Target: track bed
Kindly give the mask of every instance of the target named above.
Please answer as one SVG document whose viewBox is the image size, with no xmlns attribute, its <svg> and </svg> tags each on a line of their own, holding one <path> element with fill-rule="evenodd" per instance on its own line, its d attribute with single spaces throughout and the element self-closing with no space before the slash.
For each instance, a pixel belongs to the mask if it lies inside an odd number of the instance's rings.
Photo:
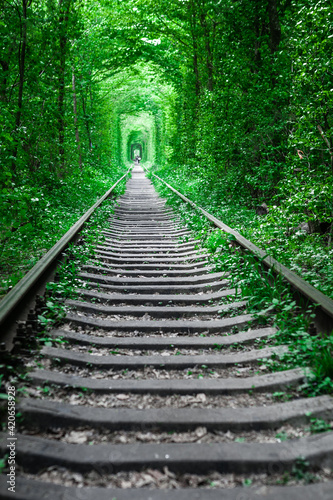
<svg viewBox="0 0 333 500">
<path fill-rule="evenodd" d="M 312 435 L 309 431 L 309 415 L 329 421 L 333 419 L 333 399 L 328 396 L 301 398 L 298 389 L 306 380 L 307 370 L 300 368 L 270 373 L 262 359 L 268 360 L 286 351 L 286 346 L 267 345 L 258 349 L 258 339 L 271 339 L 277 333 L 272 320 L 262 327 L 257 317 L 247 311 L 247 302 L 237 297 L 231 278 L 232 272 L 212 272 L 206 251 L 199 248 L 191 233 L 158 195 L 140 166 L 136 165 L 112 218 L 104 229 L 105 242 L 96 246 L 94 259 L 80 270 L 77 288 L 80 297 L 66 301 L 68 312 L 63 324 L 49 332 L 49 336 L 65 341 L 55 346 L 43 346 L 38 366 L 26 355 L 24 359 L 34 367 L 25 383 L 26 391 L 16 407 L 23 417 L 16 436 L 16 493 L 9 492 L 4 474 L 0 480 L 1 499 L 100 500 L 188 500 L 199 499 L 216 500 L 287 499 L 294 500 L 333 499 L 333 432 Z M 274 396 L 277 391 L 287 391 L 290 397 L 288 401 L 278 402 Z M 1 450 L 6 452 L 7 436 L 3 432 Z M 300 481 L 302 474 L 308 474 L 308 481 Z"/>
</svg>

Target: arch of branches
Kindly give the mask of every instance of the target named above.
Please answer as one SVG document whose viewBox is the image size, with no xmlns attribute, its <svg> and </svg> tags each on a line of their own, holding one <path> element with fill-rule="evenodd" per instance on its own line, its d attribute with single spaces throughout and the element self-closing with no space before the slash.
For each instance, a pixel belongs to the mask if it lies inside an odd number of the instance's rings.
<svg viewBox="0 0 333 500">
<path fill-rule="evenodd" d="M 135 143 L 131 145 L 131 160 L 134 160 L 138 155 L 142 160 L 142 144 L 140 143 Z"/>
<path fill-rule="evenodd" d="M 149 133 L 149 129 L 144 130 L 133 130 L 128 134 L 127 139 L 127 160 L 130 161 L 134 159 L 137 154 L 140 156 L 143 161 L 147 161 L 151 157 L 148 153 Z M 139 151 L 139 153 L 136 152 Z"/>
</svg>

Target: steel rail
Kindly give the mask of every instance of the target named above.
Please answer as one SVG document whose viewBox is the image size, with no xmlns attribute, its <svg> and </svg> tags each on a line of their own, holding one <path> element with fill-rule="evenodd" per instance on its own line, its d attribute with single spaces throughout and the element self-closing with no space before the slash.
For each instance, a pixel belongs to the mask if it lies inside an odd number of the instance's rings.
<svg viewBox="0 0 333 500">
<path fill-rule="evenodd" d="M 237 243 L 243 248 L 248 250 L 258 257 L 265 267 L 272 270 L 276 273 L 279 274 L 289 282 L 293 289 L 307 300 L 316 305 L 315 312 L 316 316 L 315 321 L 317 327 L 320 331 L 329 332 L 333 330 L 333 300 L 318 290 L 295 273 L 279 262 L 265 251 L 254 244 L 251 241 L 244 237 L 237 231 L 231 228 L 201 207 L 196 204 L 154 173 L 150 171 L 149 173 L 164 184 L 184 201 L 200 212 L 217 227 L 225 232 L 234 236 Z"/>
<path fill-rule="evenodd" d="M 19 319 L 21 319 L 21 315 L 19 311 L 27 302 L 31 303 L 33 299 L 32 295 L 36 292 L 36 287 L 41 286 L 43 281 L 47 279 L 45 275 L 49 275 L 53 267 L 69 244 L 78 236 L 84 225 L 99 206 L 108 198 L 119 183 L 126 178 L 132 168 L 131 166 L 124 175 L 86 212 L 36 264 L 27 273 L 0 302 L 0 336 L 2 341 L 8 341 L 8 329 L 12 329 L 14 323 Z"/>
</svg>

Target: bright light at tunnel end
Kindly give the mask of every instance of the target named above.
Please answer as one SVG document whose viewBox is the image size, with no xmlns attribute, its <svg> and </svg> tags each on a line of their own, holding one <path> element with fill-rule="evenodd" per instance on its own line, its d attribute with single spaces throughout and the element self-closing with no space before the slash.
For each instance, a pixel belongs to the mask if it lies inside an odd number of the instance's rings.
<svg viewBox="0 0 333 500">
<path fill-rule="evenodd" d="M 161 43 L 161 39 L 153 39 L 151 40 L 145 37 L 140 39 L 146 43 L 149 43 L 155 45 L 155 46 L 160 44 Z"/>
</svg>

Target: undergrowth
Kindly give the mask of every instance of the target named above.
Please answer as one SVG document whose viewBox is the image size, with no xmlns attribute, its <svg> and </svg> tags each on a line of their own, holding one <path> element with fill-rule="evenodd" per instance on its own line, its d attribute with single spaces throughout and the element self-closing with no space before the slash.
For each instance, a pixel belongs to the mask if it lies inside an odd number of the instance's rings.
<svg viewBox="0 0 333 500">
<path fill-rule="evenodd" d="M 81 267 L 94 257 L 94 249 L 97 243 L 102 243 L 105 237 L 101 233 L 107 219 L 112 216 L 116 202 L 116 192 L 114 196 L 107 199 L 103 203 L 90 218 L 80 233 L 80 238 L 78 242 L 69 245 L 67 249 L 63 254 L 64 259 L 57 269 L 56 279 L 47 283 L 46 288 L 46 297 L 47 295 L 46 309 L 37 317 L 42 329 L 34 335 L 38 346 L 27 343 L 25 347 L 25 351 L 29 350 L 32 354 L 37 350 L 44 345 L 52 346 L 65 342 L 61 337 L 48 336 L 48 332 L 49 328 L 58 326 L 65 316 L 67 311 L 64 302 L 66 299 L 78 297 L 77 287 L 83 288 L 85 284 L 79 281 L 78 274 Z M 24 382 L 28 375 L 29 368 L 22 362 L 20 355 L 10 354 L 8 359 L 4 359 L 2 364 L 0 364 L 0 370 L 5 375 L 0 378 L 1 385 L 0 396 L 5 394 L 4 386 L 7 380 Z M 125 178 L 124 181 L 117 186 L 117 196 L 123 193 L 125 188 Z"/>
<path fill-rule="evenodd" d="M 51 298 L 47 302 L 47 311 L 38 318 L 43 326 L 54 325 L 62 319 L 66 313 L 66 310 L 63 301 L 70 298 L 77 298 L 78 294 L 77 290 L 78 286 L 82 288 L 84 285 L 78 278 L 78 273 L 82 265 L 86 264 L 94 257 L 96 244 L 102 244 L 105 238 L 101 231 L 105 225 L 106 220 L 113 215 L 117 197 L 125 191 L 125 179 L 116 189 L 113 197 L 106 200 L 103 203 L 92 216 L 86 226 L 80 233 L 80 237 L 79 244 L 70 244 L 65 252 L 63 253 L 64 259 L 57 269 L 57 280 L 52 282 L 47 282 L 46 289 Z"/>
<path fill-rule="evenodd" d="M 258 201 L 245 196 L 241 188 L 230 193 L 230 182 L 224 182 L 223 178 L 209 178 L 204 171 L 196 170 L 195 175 L 190 172 L 186 166 L 171 166 L 156 170 L 156 174 L 188 197 L 197 204 L 253 242 L 273 257 L 306 280 L 325 294 L 333 298 L 333 248 L 330 234 L 307 234 L 302 225 L 312 218 L 301 208 L 296 203 L 294 205 L 278 204 L 269 206 L 269 214 L 260 216 L 256 214 L 255 208 Z M 160 185 L 159 189 L 165 190 Z"/>
<path fill-rule="evenodd" d="M 1 223 L 0 236 L 0 297 L 6 294 L 66 232 L 112 185 L 124 172 L 117 171 L 106 174 L 98 170 L 84 173 L 80 172 L 68 177 L 64 181 L 55 177 L 44 182 L 43 179 L 36 179 L 35 185 L 14 186 L 9 190 L 4 189 L 1 193 L 0 219 Z M 117 186 L 112 196 L 116 196 L 123 186 Z"/>
</svg>

